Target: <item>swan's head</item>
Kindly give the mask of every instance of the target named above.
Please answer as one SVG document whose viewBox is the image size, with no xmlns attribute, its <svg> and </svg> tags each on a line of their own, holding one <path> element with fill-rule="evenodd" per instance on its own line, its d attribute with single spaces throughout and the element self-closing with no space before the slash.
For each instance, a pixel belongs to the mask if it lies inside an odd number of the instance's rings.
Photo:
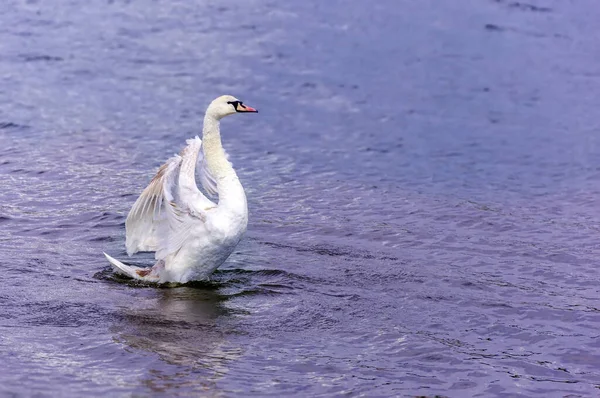
<svg viewBox="0 0 600 398">
<path fill-rule="evenodd" d="M 224 95 L 219 97 L 212 101 L 208 108 L 206 113 L 211 116 L 218 120 L 226 116 L 237 113 L 243 113 L 258 112 L 257 110 L 251 107 L 244 105 L 242 101 L 232 96 L 228 95 Z"/>
</svg>

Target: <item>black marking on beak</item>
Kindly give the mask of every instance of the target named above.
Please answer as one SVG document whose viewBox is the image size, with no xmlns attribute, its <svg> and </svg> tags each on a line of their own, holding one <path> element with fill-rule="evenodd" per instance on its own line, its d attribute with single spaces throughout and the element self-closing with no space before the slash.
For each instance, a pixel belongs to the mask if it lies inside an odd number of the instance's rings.
<svg viewBox="0 0 600 398">
<path fill-rule="evenodd" d="M 242 101 L 228 101 L 227 103 L 232 105 L 234 108 L 236 112 L 240 112 L 240 106 L 244 107 Z"/>
<path fill-rule="evenodd" d="M 244 105 L 242 101 L 229 101 L 226 103 L 233 105 L 234 108 L 236 112 L 240 113 L 247 112 L 256 112 L 255 110 L 253 111 L 248 110 L 246 106 Z"/>
</svg>

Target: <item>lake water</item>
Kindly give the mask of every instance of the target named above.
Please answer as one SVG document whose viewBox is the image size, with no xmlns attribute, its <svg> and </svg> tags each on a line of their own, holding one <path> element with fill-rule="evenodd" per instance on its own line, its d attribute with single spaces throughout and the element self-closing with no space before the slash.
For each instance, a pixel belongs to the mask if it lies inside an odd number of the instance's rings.
<svg viewBox="0 0 600 398">
<path fill-rule="evenodd" d="M 301 396 L 587 397 L 600 395 L 600 246 L 600 63 L 600 7 L 596 1 L 512 0 L 243 1 L 121 0 L 3 1 L 0 18 L 0 396 L 72 397 L 91 396 Z M 221 124 L 224 144 L 248 194 L 250 219 L 247 235 L 210 283 L 168 288 L 147 287 L 114 276 L 101 252 L 137 265 L 153 265 L 150 253 L 127 258 L 123 244 L 127 211 L 160 164 L 201 131 L 202 114 L 210 101 L 220 94 L 232 94 L 260 110 L 260 114 L 229 117 Z"/>
</svg>

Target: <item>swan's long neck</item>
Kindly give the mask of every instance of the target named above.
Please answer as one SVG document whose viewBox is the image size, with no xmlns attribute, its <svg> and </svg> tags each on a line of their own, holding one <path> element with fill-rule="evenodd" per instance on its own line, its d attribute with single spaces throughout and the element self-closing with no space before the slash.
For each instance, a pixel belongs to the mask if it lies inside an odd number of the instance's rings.
<svg viewBox="0 0 600 398">
<path fill-rule="evenodd" d="M 231 164 L 227 159 L 221 142 L 220 127 L 220 122 L 215 118 L 207 115 L 204 120 L 202 146 L 209 170 L 217 181 L 233 177 L 238 178 Z"/>
<path fill-rule="evenodd" d="M 207 113 L 204 119 L 202 146 L 207 165 L 210 172 L 217 182 L 217 188 L 219 195 L 219 207 L 226 207 L 233 211 L 247 213 L 247 207 L 245 193 L 236 173 L 231 164 L 227 159 L 221 142 L 220 127 L 220 123 L 218 119 Z"/>
</svg>

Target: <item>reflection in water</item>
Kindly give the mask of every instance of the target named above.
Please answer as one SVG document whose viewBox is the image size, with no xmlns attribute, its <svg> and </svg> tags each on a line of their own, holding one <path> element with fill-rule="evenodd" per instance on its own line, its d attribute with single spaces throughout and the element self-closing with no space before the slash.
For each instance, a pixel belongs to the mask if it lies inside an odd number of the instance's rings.
<svg viewBox="0 0 600 398">
<path fill-rule="evenodd" d="M 142 382 L 152 391 L 162 392 L 178 390 L 197 391 L 216 390 L 215 382 L 228 372 L 228 364 L 241 356 L 240 347 L 231 347 L 226 337 L 235 332 L 230 321 L 232 312 L 222 305 L 227 296 L 220 294 L 213 286 L 185 287 L 165 289 L 141 289 L 146 300 L 139 296 L 130 302 L 132 306 L 123 309 L 121 321 L 111 329 L 115 336 L 115 340 L 134 349 L 157 355 L 160 360 L 176 366 L 168 371 L 161 365 L 150 367 Z"/>
</svg>

